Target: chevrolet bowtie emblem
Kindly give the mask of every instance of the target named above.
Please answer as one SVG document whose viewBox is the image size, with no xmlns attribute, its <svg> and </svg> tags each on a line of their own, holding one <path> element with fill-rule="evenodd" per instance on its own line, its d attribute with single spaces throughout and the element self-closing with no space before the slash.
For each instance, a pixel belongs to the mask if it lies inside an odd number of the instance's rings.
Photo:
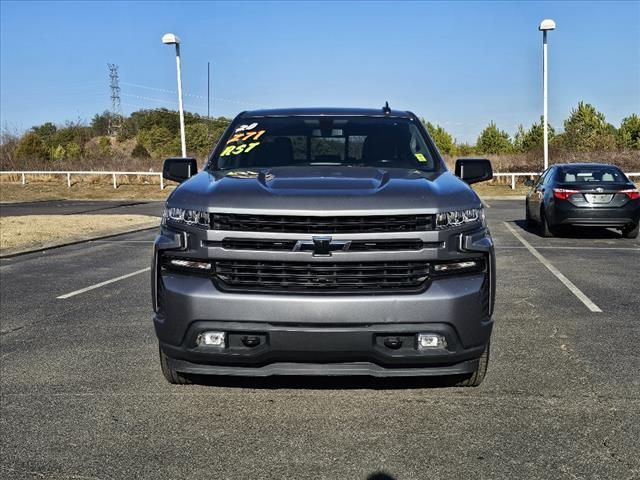
<svg viewBox="0 0 640 480">
<path fill-rule="evenodd" d="M 331 256 L 333 251 L 347 251 L 352 241 L 334 240 L 329 236 L 314 236 L 311 241 L 307 240 L 303 240 L 297 241 L 292 251 L 312 251 L 314 256 Z"/>
</svg>

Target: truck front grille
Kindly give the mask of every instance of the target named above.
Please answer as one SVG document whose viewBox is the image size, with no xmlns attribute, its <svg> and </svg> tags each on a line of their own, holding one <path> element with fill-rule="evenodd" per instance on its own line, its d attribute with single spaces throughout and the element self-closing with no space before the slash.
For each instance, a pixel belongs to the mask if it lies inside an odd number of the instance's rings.
<svg viewBox="0 0 640 480">
<path fill-rule="evenodd" d="M 291 239 L 276 240 L 262 239 L 234 238 L 225 238 L 221 242 L 211 241 L 204 241 L 203 244 L 207 247 L 220 247 L 230 250 L 253 250 L 276 251 L 295 251 L 297 240 Z M 442 246 L 442 242 L 424 242 L 420 240 L 410 240 L 399 239 L 397 240 L 355 240 L 350 242 L 344 251 L 354 251 L 358 252 L 375 251 L 414 251 L 426 248 L 438 248 Z"/>
<path fill-rule="evenodd" d="M 250 292 L 263 292 L 276 291 L 285 293 L 290 292 L 365 293 L 405 292 L 412 293 L 424 290 L 428 286 L 430 266 L 424 262 L 354 262 L 334 263 L 316 262 L 312 263 L 302 262 L 276 262 L 234 260 L 214 262 L 215 277 L 219 287 L 224 290 Z"/>
<path fill-rule="evenodd" d="M 371 233 L 433 231 L 433 215 L 391 215 L 369 216 L 330 216 L 326 217 L 314 216 L 291 216 L 239 214 L 213 213 L 211 217 L 211 228 L 215 230 L 305 233 L 317 233 L 321 234 L 340 233 Z"/>
</svg>

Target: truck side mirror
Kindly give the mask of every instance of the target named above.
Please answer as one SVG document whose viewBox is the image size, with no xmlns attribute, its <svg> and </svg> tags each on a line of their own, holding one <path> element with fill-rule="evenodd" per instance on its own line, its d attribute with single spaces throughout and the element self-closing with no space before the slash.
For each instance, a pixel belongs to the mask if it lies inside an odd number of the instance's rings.
<svg viewBox="0 0 640 480">
<path fill-rule="evenodd" d="M 184 158 L 180 157 L 173 157 L 165 160 L 163 166 L 163 170 L 162 174 L 164 179 L 174 181 L 181 183 L 197 173 L 197 163 L 195 158 L 188 157 Z"/>
<path fill-rule="evenodd" d="M 487 159 L 457 159 L 455 167 L 455 175 L 460 178 L 468 184 L 480 182 L 489 180 L 493 178 L 493 174 L 491 162 Z"/>
</svg>

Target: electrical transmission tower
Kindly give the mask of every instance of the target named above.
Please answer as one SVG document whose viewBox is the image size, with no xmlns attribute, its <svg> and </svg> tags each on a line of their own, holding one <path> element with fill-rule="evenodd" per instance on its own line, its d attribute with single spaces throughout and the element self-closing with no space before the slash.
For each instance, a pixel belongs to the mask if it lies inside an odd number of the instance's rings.
<svg viewBox="0 0 640 480">
<path fill-rule="evenodd" d="M 120 92 L 118 70 L 118 65 L 109 63 L 108 65 L 110 78 L 111 100 L 111 114 L 109 122 L 109 134 L 113 136 L 116 134 L 121 124 L 122 115 L 120 99 Z"/>
</svg>

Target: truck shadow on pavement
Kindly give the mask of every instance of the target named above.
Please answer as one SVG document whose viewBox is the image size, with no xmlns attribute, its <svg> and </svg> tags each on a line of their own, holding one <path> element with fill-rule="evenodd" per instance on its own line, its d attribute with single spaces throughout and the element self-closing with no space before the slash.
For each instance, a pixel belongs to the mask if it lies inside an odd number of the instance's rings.
<svg viewBox="0 0 640 480">
<path fill-rule="evenodd" d="M 362 376 L 283 376 L 261 377 L 242 377 L 208 375 L 204 376 L 191 376 L 195 384 L 204 386 L 249 389 L 262 389 L 267 390 L 290 389 L 337 390 L 360 389 L 379 390 L 441 388 L 454 387 L 461 380 L 461 376 L 437 377 L 408 377 L 382 378 Z"/>
<path fill-rule="evenodd" d="M 396 480 L 396 478 L 385 472 L 374 472 L 367 477 L 367 480 Z"/>
</svg>

